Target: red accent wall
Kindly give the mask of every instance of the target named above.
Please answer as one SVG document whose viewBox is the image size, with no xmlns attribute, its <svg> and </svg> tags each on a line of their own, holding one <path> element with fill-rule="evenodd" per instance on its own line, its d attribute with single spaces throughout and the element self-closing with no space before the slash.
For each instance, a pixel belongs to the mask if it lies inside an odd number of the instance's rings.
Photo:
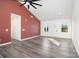
<svg viewBox="0 0 79 59">
<path fill-rule="evenodd" d="M 40 35 L 40 21 L 29 11 L 27 11 L 29 10 L 25 8 L 27 7 L 21 6 L 23 7 L 19 7 L 20 3 L 18 1 L 14 0 L 0 0 L 0 44 L 3 43 L 5 43 L 11 41 L 11 23 L 10 25 L 11 21 L 11 18 L 10 13 L 14 13 L 20 15 L 21 15 L 21 29 L 25 29 L 25 31 L 21 31 L 21 37 L 22 39 L 25 38 L 34 36 L 39 35 Z M 8 31 L 7 32 L 4 30 L 8 29 Z M 30 17 L 33 16 L 33 18 Z M 27 19 L 27 21 L 24 20 Z"/>
</svg>

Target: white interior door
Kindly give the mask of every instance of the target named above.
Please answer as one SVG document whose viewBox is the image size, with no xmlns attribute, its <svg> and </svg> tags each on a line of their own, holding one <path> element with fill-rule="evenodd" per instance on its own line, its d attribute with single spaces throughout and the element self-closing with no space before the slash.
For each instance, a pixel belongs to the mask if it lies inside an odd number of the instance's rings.
<svg viewBox="0 0 79 59">
<path fill-rule="evenodd" d="M 13 13 L 11 13 L 11 37 L 12 39 L 21 40 L 21 16 Z"/>
</svg>

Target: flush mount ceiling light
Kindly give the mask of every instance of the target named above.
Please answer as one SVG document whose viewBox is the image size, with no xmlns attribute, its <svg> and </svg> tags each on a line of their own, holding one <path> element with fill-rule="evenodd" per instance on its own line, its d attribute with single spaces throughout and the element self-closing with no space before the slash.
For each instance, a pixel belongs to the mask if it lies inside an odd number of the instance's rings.
<svg viewBox="0 0 79 59">
<path fill-rule="evenodd" d="M 42 6 L 42 5 L 34 2 L 39 1 L 41 0 L 20 0 L 21 2 L 25 2 L 19 6 L 21 6 L 25 5 L 26 3 L 29 10 L 30 6 L 30 4 L 33 8 L 38 9 L 33 5 Z"/>
</svg>

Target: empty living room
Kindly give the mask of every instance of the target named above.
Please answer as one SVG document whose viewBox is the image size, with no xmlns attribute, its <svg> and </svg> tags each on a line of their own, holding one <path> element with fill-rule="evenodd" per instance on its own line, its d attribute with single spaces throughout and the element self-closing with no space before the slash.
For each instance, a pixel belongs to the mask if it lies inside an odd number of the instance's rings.
<svg viewBox="0 0 79 59">
<path fill-rule="evenodd" d="M 79 26 L 79 0 L 0 0 L 0 58 L 32 58 L 79 58 L 79 27 L 76 26 Z"/>
</svg>

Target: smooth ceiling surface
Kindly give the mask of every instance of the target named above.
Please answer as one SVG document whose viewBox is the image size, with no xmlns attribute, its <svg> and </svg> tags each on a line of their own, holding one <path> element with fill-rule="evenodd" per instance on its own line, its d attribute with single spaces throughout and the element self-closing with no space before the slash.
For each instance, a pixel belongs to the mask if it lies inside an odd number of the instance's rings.
<svg viewBox="0 0 79 59">
<path fill-rule="evenodd" d="M 30 11 L 38 18 L 41 20 L 47 20 L 60 19 L 65 19 L 63 18 L 67 19 L 65 18 L 71 18 L 74 5 L 74 0 L 42 0 L 39 2 L 37 2 L 43 5 L 42 7 L 36 6 L 38 9 L 37 10 L 32 7 L 30 7 Z M 26 5 L 25 4 L 25 6 L 26 6 Z"/>
</svg>

